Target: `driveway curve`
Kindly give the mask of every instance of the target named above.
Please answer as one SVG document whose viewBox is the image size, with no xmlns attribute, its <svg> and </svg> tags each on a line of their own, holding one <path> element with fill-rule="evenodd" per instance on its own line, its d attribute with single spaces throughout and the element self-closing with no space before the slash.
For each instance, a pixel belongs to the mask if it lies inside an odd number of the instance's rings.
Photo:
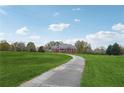
<svg viewBox="0 0 124 93">
<path fill-rule="evenodd" d="M 85 60 L 81 57 L 69 54 L 66 54 L 72 57 L 72 59 L 68 62 L 55 68 L 44 73 L 34 78 L 33 79 L 23 83 L 23 84 L 20 85 L 20 87 L 80 87 L 80 81 L 84 67 L 85 63 Z"/>
</svg>

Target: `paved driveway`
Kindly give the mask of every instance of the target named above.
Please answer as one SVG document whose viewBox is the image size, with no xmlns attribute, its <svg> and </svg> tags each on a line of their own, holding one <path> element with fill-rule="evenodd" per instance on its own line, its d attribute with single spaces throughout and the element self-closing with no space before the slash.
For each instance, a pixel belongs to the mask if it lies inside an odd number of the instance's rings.
<svg viewBox="0 0 124 93">
<path fill-rule="evenodd" d="M 79 87 L 80 85 L 80 81 L 84 67 L 85 63 L 85 60 L 81 57 L 73 55 L 68 54 L 68 55 L 73 57 L 73 59 L 72 59 L 68 62 L 55 68 L 40 75 L 34 78 L 33 79 L 26 82 L 20 85 L 22 87 Z"/>
</svg>

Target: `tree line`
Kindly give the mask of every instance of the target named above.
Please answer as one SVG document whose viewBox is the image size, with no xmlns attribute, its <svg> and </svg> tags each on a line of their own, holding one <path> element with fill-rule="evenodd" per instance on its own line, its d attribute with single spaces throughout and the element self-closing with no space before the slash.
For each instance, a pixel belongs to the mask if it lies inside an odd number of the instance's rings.
<svg viewBox="0 0 124 93">
<path fill-rule="evenodd" d="M 77 49 L 77 53 L 84 53 L 88 54 L 86 53 L 93 54 L 99 54 L 106 55 L 104 54 L 109 55 L 123 55 L 124 53 L 124 47 L 121 46 L 117 43 L 112 44 L 114 45 L 109 45 L 107 48 L 107 49 L 104 47 L 97 48 L 93 50 L 91 47 L 91 45 L 84 41 L 77 41 L 75 44 L 75 45 Z"/>
<path fill-rule="evenodd" d="M 0 51 L 25 51 L 34 52 L 39 51 L 40 52 L 44 52 L 44 50 L 43 46 L 41 46 L 37 49 L 34 43 L 32 42 L 28 42 L 26 46 L 25 43 L 21 42 L 16 42 L 11 44 L 10 45 L 7 41 L 3 40 L 1 41 L 0 42 Z"/>
<path fill-rule="evenodd" d="M 23 51 L 36 52 L 36 51 L 40 52 L 51 51 L 52 46 L 58 46 L 64 44 L 63 42 L 59 41 L 51 41 L 46 44 L 47 45 L 41 46 L 37 48 L 33 42 L 29 42 L 26 44 L 22 42 L 16 42 L 11 44 L 10 45 L 7 41 L 3 40 L 1 41 L 0 42 L 0 51 Z M 81 41 L 77 40 L 79 41 L 76 41 L 75 46 L 77 49 L 78 50 L 75 52 L 79 53 L 92 54 L 100 54 L 115 55 L 119 55 L 124 54 L 124 47 L 121 47 L 119 44 L 115 43 L 113 45 L 109 45 L 107 48 L 107 49 L 103 47 L 97 48 L 93 50 L 91 47 L 91 45 L 87 42 L 83 41 L 83 40 Z"/>
</svg>

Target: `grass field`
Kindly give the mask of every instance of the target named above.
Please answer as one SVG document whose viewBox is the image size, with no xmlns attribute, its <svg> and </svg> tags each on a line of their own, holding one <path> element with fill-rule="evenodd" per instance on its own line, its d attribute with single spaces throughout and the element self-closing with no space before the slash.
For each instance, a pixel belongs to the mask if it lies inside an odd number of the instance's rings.
<svg viewBox="0 0 124 93">
<path fill-rule="evenodd" d="M 27 52 L 0 52 L 0 87 L 2 87 L 7 86 L 5 87 L 12 86 L 17 86 L 25 81 L 29 80 L 34 77 L 48 70 L 64 63 L 71 59 L 71 57 L 61 54 L 57 54 L 43 53 Z"/>
<path fill-rule="evenodd" d="M 121 86 L 120 87 L 124 86 L 124 56 L 114 56 L 98 55 L 79 55 L 85 58 L 86 60 L 86 65 L 84 71 L 83 76 L 81 80 L 81 86 L 99 87 L 117 87 Z"/>
</svg>

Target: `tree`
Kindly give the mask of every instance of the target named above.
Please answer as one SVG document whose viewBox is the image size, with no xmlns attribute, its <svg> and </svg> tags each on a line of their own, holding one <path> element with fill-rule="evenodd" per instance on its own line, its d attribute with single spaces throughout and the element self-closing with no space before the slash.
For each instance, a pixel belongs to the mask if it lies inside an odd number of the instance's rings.
<svg viewBox="0 0 124 93">
<path fill-rule="evenodd" d="M 41 46 L 38 48 L 38 52 L 45 52 L 44 48 L 45 47 Z"/>
<path fill-rule="evenodd" d="M 11 43 L 11 47 L 10 45 L 12 51 L 25 51 L 26 49 L 25 44 L 22 42 L 16 42 L 12 44 Z"/>
<path fill-rule="evenodd" d="M 121 46 L 121 53 L 123 56 L 124 52 L 124 47 Z"/>
<path fill-rule="evenodd" d="M 15 48 L 14 44 L 11 44 L 10 47 L 10 51 L 16 51 Z"/>
<path fill-rule="evenodd" d="M 87 44 L 86 48 L 85 46 L 86 53 L 92 53 L 93 51 L 90 44 Z"/>
<path fill-rule="evenodd" d="M 111 51 L 112 54 L 115 55 L 120 55 L 121 53 L 121 49 L 119 45 L 120 44 L 114 43 L 116 44 L 113 44 Z"/>
<path fill-rule="evenodd" d="M 121 46 L 120 48 L 119 44 L 115 43 L 113 45 L 109 45 L 106 51 L 106 54 L 111 55 L 120 55 L 121 53 Z"/>
<path fill-rule="evenodd" d="M 101 48 L 96 48 L 94 51 L 95 54 L 105 54 L 105 52 L 106 52 L 104 47 L 99 47 Z"/>
<path fill-rule="evenodd" d="M 36 51 L 36 48 L 34 43 L 33 42 L 29 42 L 26 47 L 27 51 L 34 52 Z"/>
<path fill-rule="evenodd" d="M 81 41 L 77 40 L 79 41 L 76 41 L 75 46 L 77 49 L 77 53 L 82 53 L 83 44 L 82 46 Z"/>
<path fill-rule="evenodd" d="M 52 50 L 50 49 L 54 46 L 58 46 L 64 44 L 62 41 L 52 41 L 48 42 L 45 46 L 45 48 L 47 51 Z"/>
<path fill-rule="evenodd" d="M 19 42 L 17 48 L 18 46 L 19 51 L 25 51 L 26 49 L 25 44 L 23 42 Z"/>
<path fill-rule="evenodd" d="M 77 48 L 77 53 L 89 53 L 90 52 L 91 54 L 92 50 L 90 44 L 88 44 L 88 43 L 84 41 L 79 41 L 79 40 L 75 43 L 75 47 Z"/>
<path fill-rule="evenodd" d="M 3 51 L 8 51 L 10 48 L 10 46 L 8 42 L 4 40 L 3 40 L 1 41 L 0 42 L 0 50 Z"/>
<path fill-rule="evenodd" d="M 113 46 L 111 45 L 110 44 L 106 50 L 106 54 L 111 55 L 112 54 L 111 51 Z"/>
</svg>

